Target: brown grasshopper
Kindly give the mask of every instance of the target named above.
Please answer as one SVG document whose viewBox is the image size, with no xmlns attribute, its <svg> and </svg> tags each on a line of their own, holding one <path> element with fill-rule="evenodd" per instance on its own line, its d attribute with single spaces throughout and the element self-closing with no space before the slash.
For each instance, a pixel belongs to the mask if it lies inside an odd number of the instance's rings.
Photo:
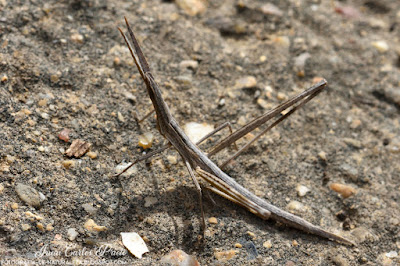
<svg viewBox="0 0 400 266">
<path fill-rule="evenodd" d="M 224 139 L 212 149 L 208 156 L 193 143 L 184 132 L 172 115 L 168 107 L 161 94 L 161 91 L 153 75 L 142 51 L 136 39 L 126 18 L 125 20 L 132 44 L 129 42 L 127 37 L 120 28 L 118 28 L 122 35 L 129 49 L 142 78 L 146 85 L 147 90 L 152 102 L 156 115 L 156 121 L 159 132 L 168 140 L 168 144 L 164 146 L 159 150 L 151 152 L 140 158 L 135 160 L 131 165 L 122 172 L 116 175 L 117 176 L 126 171 L 129 167 L 138 162 L 146 159 L 172 146 L 176 149 L 181 156 L 195 185 L 199 195 L 202 218 L 202 225 L 204 230 L 205 227 L 201 188 L 195 176 L 195 172 L 207 182 L 211 186 L 209 189 L 227 199 L 246 208 L 251 212 L 264 219 L 273 219 L 300 230 L 329 239 L 335 240 L 346 244 L 355 245 L 352 241 L 316 226 L 297 216 L 280 209 L 253 194 L 229 176 L 208 157 L 216 153 L 273 118 L 281 115 L 277 120 L 264 130 L 229 159 L 224 165 L 231 160 L 236 157 L 245 149 L 263 134 L 275 126 L 317 95 L 326 87 L 327 83 L 324 79 L 310 88 L 250 122 Z M 228 124 L 224 124 L 198 142 L 200 142 Z M 280 113 L 292 107 L 286 114 L 282 115 Z"/>
</svg>

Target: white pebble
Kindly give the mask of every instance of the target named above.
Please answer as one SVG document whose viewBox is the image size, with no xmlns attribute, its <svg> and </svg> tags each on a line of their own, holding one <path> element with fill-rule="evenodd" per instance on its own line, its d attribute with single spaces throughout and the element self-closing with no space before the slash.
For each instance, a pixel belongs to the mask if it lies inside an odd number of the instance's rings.
<svg viewBox="0 0 400 266">
<path fill-rule="evenodd" d="M 150 132 L 143 133 L 145 134 L 139 136 L 139 138 L 138 145 L 144 149 L 152 148 L 150 147 L 152 146 L 154 139 L 154 135 Z"/>
<path fill-rule="evenodd" d="M 379 52 L 383 53 L 389 50 L 389 47 L 387 43 L 385 43 L 387 42 L 382 40 L 380 41 L 372 42 L 372 46 L 378 50 Z"/>
<path fill-rule="evenodd" d="M 41 117 L 44 119 L 48 120 L 50 118 L 49 114 L 43 112 L 42 114 L 41 112 Z"/>
<path fill-rule="evenodd" d="M 84 39 L 84 36 L 78 33 L 75 33 L 71 35 L 71 40 L 76 43 L 83 43 Z"/>
<path fill-rule="evenodd" d="M 288 36 L 278 36 L 274 38 L 273 41 L 279 45 L 283 47 L 289 47 L 290 45 L 290 40 Z"/>
<path fill-rule="evenodd" d="M 136 257 L 140 259 L 141 259 L 143 254 L 149 251 L 144 241 L 138 234 L 133 232 L 127 233 L 122 232 L 121 234 L 122 240 L 123 245 Z"/>
<path fill-rule="evenodd" d="M 325 152 L 324 151 L 320 151 L 318 154 L 318 155 L 323 161 L 327 161 L 327 157 Z"/>
<path fill-rule="evenodd" d="M 177 164 L 178 160 L 177 156 L 169 155 L 168 154 L 167 159 L 169 163 L 174 165 Z"/>
<path fill-rule="evenodd" d="M 118 173 L 122 172 L 125 168 L 129 166 L 132 163 L 128 163 L 122 162 L 124 163 L 121 163 L 115 167 L 115 172 Z M 137 169 L 136 165 L 134 165 L 124 173 L 123 172 L 122 176 L 129 176 L 133 175 L 137 173 Z"/>
<path fill-rule="evenodd" d="M 389 258 L 394 258 L 398 256 L 398 253 L 395 251 L 391 251 L 385 254 L 385 256 Z"/>
<path fill-rule="evenodd" d="M 69 228 L 67 232 L 68 238 L 70 241 L 74 241 L 79 234 L 76 230 L 75 228 Z"/>
<path fill-rule="evenodd" d="M 298 56 L 294 58 L 294 64 L 295 66 L 300 68 L 304 68 L 306 62 L 311 56 L 310 54 L 306 52 L 307 53 L 303 53 Z"/>
<path fill-rule="evenodd" d="M 192 122 L 190 122 L 184 125 L 184 130 L 187 135 L 192 141 L 192 142 L 196 143 L 203 137 L 214 130 L 213 126 L 210 125 L 205 123 L 199 124 L 201 123 Z"/>
<path fill-rule="evenodd" d="M 125 118 L 123 116 L 119 111 L 117 114 L 117 116 L 119 121 L 121 122 L 125 122 Z"/>
<path fill-rule="evenodd" d="M 244 89 L 256 87 L 257 83 L 257 81 L 255 77 L 253 76 L 244 76 L 246 77 L 242 77 L 236 80 L 235 85 L 235 89 Z"/>
<path fill-rule="evenodd" d="M 180 62 L 179 67 L 183 69 L 190 68 L 194 70 L 196 70 L 198 66 L 198 62 L 194 60 L 184 60 Z"/>
<path fill-rule="evenodd" d="M 299 185 L 301 184 L 297 185 L 296 189 L 298 196 L 302 197 L 306 195 L 310 190 L 310 189 L 303 185 Z"/>
<path fill-rule="evenodd" d="M 281 10 L 276 6 L 271 3 L 267 3 L 260 7 L 261 12 L 265 14 L 266 15 L 282 16 L 283 15 L 283 11 Z"/>
<path fill-rule="evenodd" d="M 39 192 L 40 201 L 42 202 L 46 200 L 46 197 L 43 193 Z"/>
<path fill-rule="evenodd" d="M 295 201 L 291 201 L 287 206 L 288 209 L 294 211 L 301 211 L 305 209 L 303 204 L 301 202 Z"/>
<path fill-rule="evenodd" d="M 147 207 L 151 207 L 149 206 L 153 205 L 158 202 L 158 199 L 155 197 L 147 197 L 145 198 L 145 202 L 144 206 Z"/>
</svg>

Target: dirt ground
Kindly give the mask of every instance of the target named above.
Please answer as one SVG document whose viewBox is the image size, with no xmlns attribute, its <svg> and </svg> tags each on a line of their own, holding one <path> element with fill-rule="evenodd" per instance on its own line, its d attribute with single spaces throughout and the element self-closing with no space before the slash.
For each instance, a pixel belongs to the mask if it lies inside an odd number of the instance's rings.
<svg viewBox="0 0 400 266">
<path fill-rule="evenodd" d="M 43 260 L 90 264 L 85 259 L 101 260 L 110 264 L 153 265 L 172 250 L 180 249 L 193 256 L 203 265 L 377 265 L 396 265 L 400 260 L 400 2 L 387 0 L 324 1 L 312 0 L 232 1 L 222 0 L 203 2 L 199 0 L 163 1 L 159 0 L 139 1 L 86 0 L 64 1 L 28 1 L 0 0 L 0 13 L 0 246 L 1 266 L 18 261 L 38 263 Z M 255 194 L 324 228 L 353 240 L 358 246 L 351 247 L 317 237 L 272 221 L 265 221 L 217 195 L 205 193 L 204 202 L 207 225 L 205 236 L 201 239 L 200 212 L 196 190 L 177 152 L 170 150 L 138 165 L 118 182 L 110 177 L 118 166 L 131 161 L 145 152 L 138 144 L 139 135 L 150 132 L 156 137 L 150 151 L 161 147 L 165 141 L 157 131 L 154 115 L 138 125 L 134 116 L 142 117 L 152 109 L 145 87 L 117 28 L 124 27 L 124 15 L 128 19 L 139 40 L 173 114 L 181 125 L 192 121 L 215 126 L 229 120 L 235 129 L 312 85 L 322 77 L 328 81 L 329 87 L 304 107 L 260 139 L 256 144 L 228 166 L 226 172 Z M 145 241 L 150 251 L 140 259 L 134 257 L 122 246 L 120 232 L 137 232 Z M 91 143 L 90 153 L 78 158 L 70 158 L 64 153 L 75 138 Z M 355 189 L 355 194 L 345 199 L 329 188 L 332 183 L 344 184 Z M 220 163 L 235 151 L 229 147 L 212 159 Z M 229 132 L 223 131 L 200 148 L 206 150 Z M 71 130 L 68 143 L 62 140 L 57 135 L 65 128 Z M 309 192 L 300 197 L 296 188 L 300 185 L 307 187 Z M 94 253 L 99 247 L 109 247 L 103 254 Z M 192 2 L 194 9 L 185 9 L 185 2 Z"/>
</svg>

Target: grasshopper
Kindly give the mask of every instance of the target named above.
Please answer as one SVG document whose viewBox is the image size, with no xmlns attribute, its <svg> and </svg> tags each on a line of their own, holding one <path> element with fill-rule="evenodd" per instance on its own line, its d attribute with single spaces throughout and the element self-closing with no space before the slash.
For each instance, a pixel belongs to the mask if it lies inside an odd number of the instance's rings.
<svg viewBox="0 0 400 266">
<path fill-rule="evenodd" d="M 351 245 L 355 245 L 352 241 L 333 233 L 327 231 L 297 216 L 283 210 L 271 204 L 265 200 L 255 195 L 237 182 L 228 175 L 208 157 L 216 153 L 273 118 L 280 116 L 277 120 L 264 130 L 251 141 L 231 157 L 224 165 L 237 156 L 252 143 L 268 130 L 275 126 L 317 95 L 326 87 L 327 83 L 324 79 L 303 92 L 281 104 L 272 110 L 258 117 L 224 139 L 211 150 L 208 155 L 201 150 L 198 146 L 189 139 L 172 115 L 168 106 L 162 96 L 160 88 L 151 72 L 149 65 L 130 26 L 126 18 L 125 20 L 131 42 L 128 41 L 128 38 L 120 28 L 118 28 L 122 35 L 128 47 L 140 74 L 145 84 L 156 114 L 156 121 L 157 127 L 160 133 L 169 143 L 156 151 L 150 152 L 144 156 L 136 160 L 127 168 L 116 176 L 121 174 L 134 164 L 150 157 L 170 147 L 175 148 L 182 158 L 194 183 L 199 195 L 202 218 L 202 227 L 205 228 L 204 214 L 202 200 L 202 193 L 201 188 L 196 178 L 195 172 L 211 186 L 209 189 L 219 195 L 247 209 L 251 212 L 264 219 L 273 219 L 287 225 L 318 236 Z M 219 127 L 213 132 L 198 142 L 200 142 L 223 127 Z M 291 108 L 286 114 L 282 115 L 281 113 L 291 107 Z"/>
</svg>

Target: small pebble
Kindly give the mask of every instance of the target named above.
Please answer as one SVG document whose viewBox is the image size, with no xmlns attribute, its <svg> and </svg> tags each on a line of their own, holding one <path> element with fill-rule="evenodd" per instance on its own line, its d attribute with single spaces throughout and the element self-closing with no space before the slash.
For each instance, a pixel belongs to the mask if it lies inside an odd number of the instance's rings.
<svg viewBox="0 0 400 266">
<path fill-rule="evenodd" d="M 272 247 L 272 244 L 269 239 L 267 242 L 266 240 L 263 244 L 263 247 L 268 248 L 268 249 Z"/>
<path fill-rule="evenodd" d="M 147 132 L 142 135 L 139 136 L 138 145 L 144 149 L 147 149 L 151 147 L 153 143 L 154 137 L 154 136 L 151 132 Z"/>
<path fill-rule="evenodd" d="M 155 197 L 147 197 L 144 199 L 145 201 L 144 207 L 150 207 L 152 205 L 156 204 L 158 201 L 159 200 Z"/>
<path fill-rule="evenodd" d="M 121 63 L 121 59 L 119 57 L 115 57 L 113 61 L 113 63 L 115 66 L 119 66 Z"/>
<path fill-rule="evenodd" d="M 312 83 L 314 84 L 324 80 L 324 78 L 317 76 L 315 78 L 314 76 Z"/>
<path fill-rule="evenodd" d="M 11 206 L 12 209 L 14 210 L 18 209 L 19 205 L 18 207 L 18 203 L 12 203 Z"/>
<path fill-rule="evenodd" d="M 37 224 L 36 222 L 36 226 L 40 231 L 44 231 L 45 229 L 43 224 L 39 222 Z"/>
<path fill-rule="evenodd" d="M 362 145 L 361 141 L 355 139 L 349 138 L 345 138 L 343 139 L 344 143 L 345 143 L 349 146 L 360 149 L 361 148 L 363 147 L 363 143 Z"/>
<path fill-rule="evenodd" d="M 67 231 L 67 235 L 69 240 L 72 241 L 74 241 L 79 234 L 75 228 L 69 228 Z"/>
<path fill-rule="evenodd" d="M 273 4 L 271 3 L 265 3 L 267 4 L 263 4 L 260 9 L 261 12 L 266 15 L 281 16 L 283 15 L 283 11 Z"/>
<path fill-rule="evenodd" d="M 96 159 L 97 157 L 97 153 L 95 152 L 89 151 L 88 153 L 87 151 L 87 156 L 91 158 L 92 159 Z"/>
<path fill-rule="evenodd" d="M 379 52 L 383 53 L 388 51 L 389 49 L 389 47 L 386 41 L 381 40 L 381 41 L 372 42 L 372 46 L 378 50 Z"/>
<path fill-rule="evenodd" d="M 41 107 L 43 107 L 47 105 L 48 100 L 46 99 L 41 99 L 40 101 L 39 99 L 38 105 Z"/>
<path fill-rule="evenodd" d="M 36 220 L 38 221 L 43 220 L 43 217 L 42 217 L 38 215 L 36 215 L 29 211 L 25 212 L 25 215 L 32 221 Z"/>
<path fill-rule="evenodd" d="M 69 142 L 69 135 L 71 131 L 70 129 L 65 128 L 58 134 L 58 138 L 61 140 L 66 141 L 64 142 Z"/>
<path fill-rule="evenodd" d="M 383 253 L 379 255 L 376 260 L 378 263 L 375 265 L 390 266 L 397 265 L 399 264 L 395 264 L 391 258 L 386 257 L 386 255 L 387 254 Z"/>
<path fill-rule="evenodd" d="M 98 209 L 95 207 L 90 203 L 84 203 L 86 204 L 82 204 L 82 206 L 85 210 L 85 211 L 91 215 L 97 214 L 96 213 Z"/>
<path fill-rule="evenodd" d="M 221 107 L 225 106 L 226 101 L 225 98 L 221 98 L 218 103 L 218 106 Z"/>
<path fill-rule="evenodd" d="M 242 248 L 243 247 L 242 244 L 238 243 L 235 243 L 234 247 L 235 246 L 237 248 Z"/>
<path fill-rule="evenodd" d="M 208 220 L 209 223 L 212 224 L 217 224 L 218 222 L 217 218 L 215 217 L 210 217 Z"/>
<path fill-rule="evenodd" d="M 149 251 L 143 239 L 136 233 L 132 232 L 128 233 L 127 232 L 123 232 L 119 234 L 121 234 L 122 240 L 123 245 L 129 250 L 131 254 L 140 259 L 141 259 L 143 254 Z"/>
<path fill-rule="evenodd" d="M 253 240 L 257 238 L 256 237 L 255 233 L 251 232 L 252 231 L 247 231 L 247 233 Z"/>
<path fill-rule="evenodd" d="M 16 157 L 14 156 L 8 155 L 7 154 L 5 159 L 9 165 L 10 164 L 11 164 L 15 162 L 16 161 Z"/>
<path fill-rule="evenodd" d="M 285 36 L 278 36 L 273 39 L 273 40 L 276 44 L 281 45 L 283 47 L 289 47 L 290 45 L 290 41 L 289 37 Z"/>
<path fill-rule="evenodd" d="M 292 241 L 292 246 L 297 247 L 299 245 L 297 241 L 295 240 Z"/>
<path fill-rule="evenodd" d="M 301 78 L 305 77 L 305 70 L 298 70 L 296 73 L 297 76 Z"/>
<path fill-rule="evenodd" d="M 18 183 L 15 188 L 17 194 L 22 201 L 31 206 L 36 207 L 40 207 L 40 197 L 38 192 L 33 188 L 29 186 L 19 183 Z"/>
<path fill-rule="evenodd" d="M 389 258 L 396 258 L 398 255 L 399 254 L 395 251 L 391 251 L 385 254 L 385 256 Z"/>
<path fill-rule="evenodd" d="M 262 108 L 266 110 L 272 109 L 274 105 L 271 103 L 262 98 L 258 98 L 257 100 L 257 104 Z"/>
<path fill-rule="evenodd" d="M 184 89 L 189 89 L 191 87 L 192 83 L 192 77 L 190 77 L 192 76 L 183 75 L 175 77 L 175 81 Z"/>
<path fill-rule="evenodd" d="M 350 127 L 351 129 L 355 129 L 357 128 L 362 124 L 361 120 L 357 119 L 356 119 L 351 122 Z"/>
<path fill-rule="evenodd" d="M 57 73 L 50 76 L 50 81 L 54 83 L 56 83 L 60 80 L 61 74 L 62 73 Z"/>
<path fill-rule="evenodd" d="M 183 251 L 181 250 L 174 250 L 169 253 L 161 258 L 160 262 L 163 266 L 165 264 L 173 266 L 200 266 L 199 262 L 197 261 L 195 257 L 189 255 Z"/>
<path fill-rule="evenodd" d="M 70 38 L 73 42 L 77 43 L 82 44 L 84 40 L 84 36 L 78 33 L 73 33 L 75 34 L 72 34 Z"/>
<path fill-rule="evenodd" d="M 184 128 L 183 128 L 186 134 L 189 138 L 191 140 L 195 143 L 196 143 L 203 137 L 214 130 L 214 127 L 206 123 L 202 123 L 202 124 L 194 122 L 189 122 L 184 125 Z"/>
<path fill-rule="evenodd" d="M 66 160 L 62 162 L 62 165 L 67 169 L 74 167 L 75 163 L 75 161 L 71 160 Z"/>
<path fill-rule="evenodd" d="M 302 197 L 306 195 L 310 190 L 310 189 L 303 185 L 300 185 L 300 184 L 296 186 L 296 189 L 298 196 Z"/>
<path fill-rule="evenodd" d="M 48 231 L 53 231 L 54 229 L 53 225 L 51 224 L 47 224 L 46 229 Z"/>
<path fill-rule="evenodd" d="M 214 254 L 215 258 L 219 261 L 222 262 L 226 262 L 234 257 L 240 251 L 231 249 L 232 250 L 224 251 L 215 251 Z"/>
<path fill-rule="evenodd" d="M 361 14 L 355 7 L 349 6 L 336 6 L 335 8 L 335 12 L 342 15 L 343 16 L 347 18 L 356 19 L 354 18 L 358 18 L 362 15 Z"/>
<path fill-rule="evenodd" d="M 4 190 L 4 186 L 1 182 L 0 185 L 0 195 Z"/>
<path fill-rule="evenodd" d="M 20 110 L 20 113 L 24 115 L 28 116 L 32 114 L 32 113 L 33 112 L 28 109 L 24 108 Z"/>
<path fill-rule="evenodd" d="M 340 169 L 343 173 L 344 174 L 349 177 L 354 181 L 356 181 L 358 176 L 358 170 L 354 167 L 346 163 L 344 163 L 340 165 Z"/>
<path fill-rule="evenodd" d="M 85 229 L 86 229 L 91 232 L 96 232 L 105 231 L 108 229 L 104 226 L 100 226 L 95 223 L 93 219 L 90 219 L 86 221 L 84 225 Z"/>
<path fill-rule="evenodd" d="M 138 102 L 137 101 L 137 99 L 135 95 L 134 95 L 130 92 L 124 92 L 124 96 L 130 101 L 134 103 Z"/>
<path fill-rule="evenodd" d="M 196 16 L 196 15 L 204 13 L 206 10 L 206 0 L 175 0 L 175 3 L 187 14 L 191 16 Z"/>
<path fill-rule="evenodd" d="M 283 101 L 287 99 L 287 97 L 284 93 L 280 92 L 277 94 L 277 98 L 279 101 Z"/>
<path fill-rule="evenodd" d="M 296 266 L 296 263 L 290 260 L 288 260 L 287 262 L 286 260 L 285 266 Z"/>
<path fill-rule="evenodd" d="M 3 75 L 1 78 L 1 82 L 5 83 L 6 82 L 8 81 L 8 76 L 7 75 Z"/>
<path fill-rule="evenodd" d="M 325 152 L 323 151 L 322 151 L 318 153 L 319 158 L 324 161 L 327 161 L 327 157 Z"/>
<path fill-rule="evenodd" d="M 30 119 L 29 119 L 25 122 L 30 126 L 34 126 L 36 123 L 34 120 Z"/>
<path fill-rule="evenodd" d="M 241 78 L 237 80 L 236 79 L 235 85 L 235 89 L 245 89 L 252 88 L 256 87 L 257 83 L 257 81 L 255 77 L 253 76 L 246 76 Z"/>
<path fill-rule="evenodd" d="M 51 116 L 47 113 L 44 112 L 40 114 L 43 119 L 48 120 L 50 117 Z"/>
<path fill-rule="evenodd" d="M 46 200 L 46 197 L 43 193 L 39 192 L 40 201 L 42 202 Z M 37 179 L 36 182 L 33 183 L 37 184 Z"/>
<path fill-rule="evenodd" d="M 91 144 L 80 139 L 75 139 L 65 153 L 68 157 L 73 157 L 78 158 L 82 157 L 85 153 L 89 151 Z"/>
<path fill-rule="evenodd" d="M 121 163 L 115 167 L 115 173 L 119 173 L 121 172 L 127 167 L 131 165 L 131 163 Z M 135 164 L 134 166 L 130 167 L 127 171 L 122 174 L 122 176 L 129 176 L 133 175 L 137 173 L 137 168 Z"/>
<path fill-rule="evenodd" d="M 341 255 L 339 254 L 335 254 L 337 255 L 332 256 L 332 258 L 331 258 L 333 263 L 335 264 L 333 265 L 341 265 L 345 266 L 346 265 L 350 265 L 348 261 Z"/>
<path fill-rule="evenodd" d="M 393 145 L 389 145 L 387 149 L 388 149 L 388 151 L 394 154 L 400 153 L 400 144 L 399 146 L 394 144 Z"/>
<path fill-rule="evenodd" d="M 153 225 L 157 222 L 156 221 L 155 219 L 151 217 L 147 217 L 146 219 L 145 217 L 145 222 L 148 224 Z"/>
<path fill-rule="evenodd" d="M 184 60 L 180 62 L 179 67 L 182 69 L 189 69 L 196 70 L 198 67 L 198 62 L 194 60 Z"/>
<path fill-rule="evenodd" d="M 122 114 L 123 113 L 117 112 L 117 117 L 120 122 L 124 123 L 125 121 L 125 119 Z"/>
<path fill-rule="evenodd" d="M 347 198 L 355 194 L 357 190 L 350 186 L 337 183 L 333 183 L 328 186 L 332 189 L 332 190 L 340 194 L 343 198 Z"/>
<path fill-rule="evenodd" d="M 294 63 L 295 67 L 299 68 L 300 69 L 304 69 L 306 61 L 312 56 L 308 53 L 306 52 L 304 53 L 303 53 L 294 58 Z"/>
<path fill-rule="evenodd" d="M 31 229 L 31 226 L 28 224 L 21 224 L 21 227 L 23 231 L 26 231 Z"/>
<path fill-rule="evenodd" d="M 241 126 L 245 126 L 243 125 L 247 124 L 247 121 L 245 116 L 240 116 L 237 121 L 237 124 Z"/>
<path fill-rule="evenodd" d="M 300 202 L 296 201 L 290 201 L 287 206 L 288 209 L 292 211 L 301 211 L 305 209 L 304 205 Z"/>
<path fill-rule="evenodd" d="M 172 155 L 168 155 L 167 158 L 168 162 L 173 165 L 177 164 L 178 160 L 177 156 Z"/>
</svg>

